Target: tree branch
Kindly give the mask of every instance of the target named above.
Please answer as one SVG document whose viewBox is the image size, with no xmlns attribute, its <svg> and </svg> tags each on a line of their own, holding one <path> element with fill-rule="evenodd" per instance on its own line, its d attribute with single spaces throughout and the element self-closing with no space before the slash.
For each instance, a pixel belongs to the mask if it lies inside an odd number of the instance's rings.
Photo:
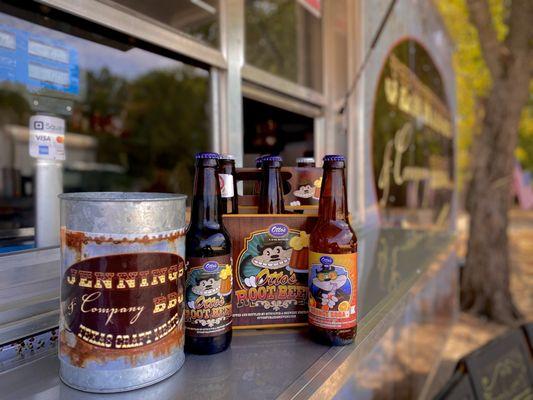
<svg viewBox="0 0 533 400">
<path fill-rule="evenodd" d="M 502 67 L 501 58 L 507 51 L 504 45 L 498 40 L 487 0 L 467 0 L 470 20 L 477 30 L 483 57 L 488 68 L 493 78 L 499 77 L 503 69 Z M 523 0 L 526 2 L 529 0 Z"/>
<path fill-rule="evenodd" d="M 512 0 L 510 15 L 509 33 L 505 41 L 506 45 L 510 52 L 512 57 L 516 59 L 520 59 L 520 62 L 524 62 L 529 63 L 530 76 L 533 72 L 533 61 L 530 57 L 533 55 L 533 46 L 530 44 L 533 39 L 533 30 L 531 26 L 533 22 L 533 2 L 530 0 Z"/>
</svg>

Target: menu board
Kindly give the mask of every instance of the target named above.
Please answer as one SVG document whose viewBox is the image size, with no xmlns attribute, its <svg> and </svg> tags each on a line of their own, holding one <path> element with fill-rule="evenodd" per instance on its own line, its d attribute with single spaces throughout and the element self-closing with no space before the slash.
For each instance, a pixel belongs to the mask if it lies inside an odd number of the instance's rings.
<svg viewBox="0 0 533 400">
<path fill-rule="evenodd" d="M 373 164 L 376 191 L 384 225 L 410 227 L 433 226 L 447 227 L 450 222 L 450 213 L 454 182 L 453 159 L 453 128 L 452 117 L 447 100 L 441 75 L 427 51 L 419 44 L 412 40 L 406 40 L 394 47 L 385 61 L 379 81 L 375 98 L 372 140 Z"/>
</svg>

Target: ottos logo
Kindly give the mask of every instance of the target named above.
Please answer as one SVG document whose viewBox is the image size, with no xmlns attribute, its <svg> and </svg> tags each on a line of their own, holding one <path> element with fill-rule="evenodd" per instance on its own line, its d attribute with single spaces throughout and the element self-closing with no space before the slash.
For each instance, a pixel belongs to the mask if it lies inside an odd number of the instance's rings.
<svg viewBox="0 0 533 400">
<path fill-rule="evenodd" d="M 320 260 L 321 264 L 326 265 L 331 265 L 333 263 L 333 259 L 331 257 L 327 256 L 323 256 L 319 258 L 321 259 Z"/>
<path fill-rule="evenodd" d="M 280 238 L 285 236 L 289 233 L 289 229 L 286 225 L 282 224 L 274 224 L 269 227 L 269 234 L 274 237 Z"/>
<path fill-rule="evenodd" d="M 215 272 L 219 269 L 219 265 L 218 263 L 214 261 L 211 261 L 204 264 L 203 269 L 208 272 Z"/>
</svg>

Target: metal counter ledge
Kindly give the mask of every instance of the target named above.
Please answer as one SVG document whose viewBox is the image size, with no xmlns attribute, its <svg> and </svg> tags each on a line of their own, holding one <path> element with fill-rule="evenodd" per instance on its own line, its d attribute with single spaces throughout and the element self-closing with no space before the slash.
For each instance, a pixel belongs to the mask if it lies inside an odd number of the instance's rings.
<svg viewBox="0 0 533 400">
<path fill-rule="evenodd" d="M 182 369 L 173 376 L 155 385 L 135 391 L 109 395 L 85 393 L 69 388 L 60 381 L 58 374 L 59 365 L 55 350 L 29 357 L 14 368 L 0 372 L 0 399 L 118 399 L 234 399 L 367 398 L 394 393 L 396 398 L 405 397 L 414 398 L 427 396 L 432 376 L 439 361 L 440 353 L 457 313 L 457 273 L 453 237 L 449 232 L 384 229 L 361 233 L 359 240 L 359 324 L 355 344 L 344 347 L 328 347 L 313 343 L 304 329 L 234 331 L 234 338 L 230 349 L 223 353 L 210 356 L 188 356 Z"/>
</svg>

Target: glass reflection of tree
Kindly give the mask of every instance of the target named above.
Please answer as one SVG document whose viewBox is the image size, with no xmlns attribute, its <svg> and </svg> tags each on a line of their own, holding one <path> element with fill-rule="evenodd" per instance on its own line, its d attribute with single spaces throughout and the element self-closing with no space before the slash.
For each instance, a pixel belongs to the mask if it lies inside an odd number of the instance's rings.
<svg viewBox="0 0 533 400">
<path fill-rule="evenodd" d="M 81 110 L 85 117 L 72 119 L 73 130 L 92 135 L 98 138 L 99 144 L 97 157 L 99 162 L 117 164 L 126 167 L 130 180 L 121 184 L 127 186 L 128 190 L 140 190 L 192 193 L 192 159 L 195 152 L 207 147 L 208 120 L 205 107 L 208 99 L 207 80 L 193 71 L 192 68 L 185 67 L 177 69 L 152 71 L 130 82 L 121 77 L 112 74 L 105 68 L 97 72 L 88 72 L 87 77 L 87 104 L 79 104 L 75 113 Z M 115 186 L 121 186 L 120 182 L 115 182 Z"/>
<path fill-rule="evenodd" d="M 293 81 L 297 81 L 297 67 L 296 18 L 296 0 L 271 0 L 267 1 L 247 0 L 245 9 L 246 33 L 246 53 L 247 59 L 250 63 L 271 73 Z"/>
<path fill-rule="evenodd" d="M 2 127 L 6 124 L 26 125 L 30 114 L 30 107 L 26 99 L 22 94 L 19 94 L 24 92 L 23 86 L 22 89 L 11 88 L 21 85 L 4 84 L 2 88 L 0 88 L 0 127 Z"/>
<path fill-rule="evenodd" d="M 126 128 L 132 132 L 130 138 L 132 145 L 129 159 L 132 173 L 139 176 L 150 177 L 151 180 L 162 179 L 160 185 L 168 184 L 167 191 L 192 192 L 192 160 L 195 152 L 207 147 L 208 120 L 205 109 L 208 98 L 206 79 L 195 74 L 186 68 L 182 70 L 156 71 L 146 74 L 132 83 L 126 108 Z M 164 188 L 155 187 L 158 191 Z M 149 165 L 149 171 L 145 170 Z"/>
</svg>

